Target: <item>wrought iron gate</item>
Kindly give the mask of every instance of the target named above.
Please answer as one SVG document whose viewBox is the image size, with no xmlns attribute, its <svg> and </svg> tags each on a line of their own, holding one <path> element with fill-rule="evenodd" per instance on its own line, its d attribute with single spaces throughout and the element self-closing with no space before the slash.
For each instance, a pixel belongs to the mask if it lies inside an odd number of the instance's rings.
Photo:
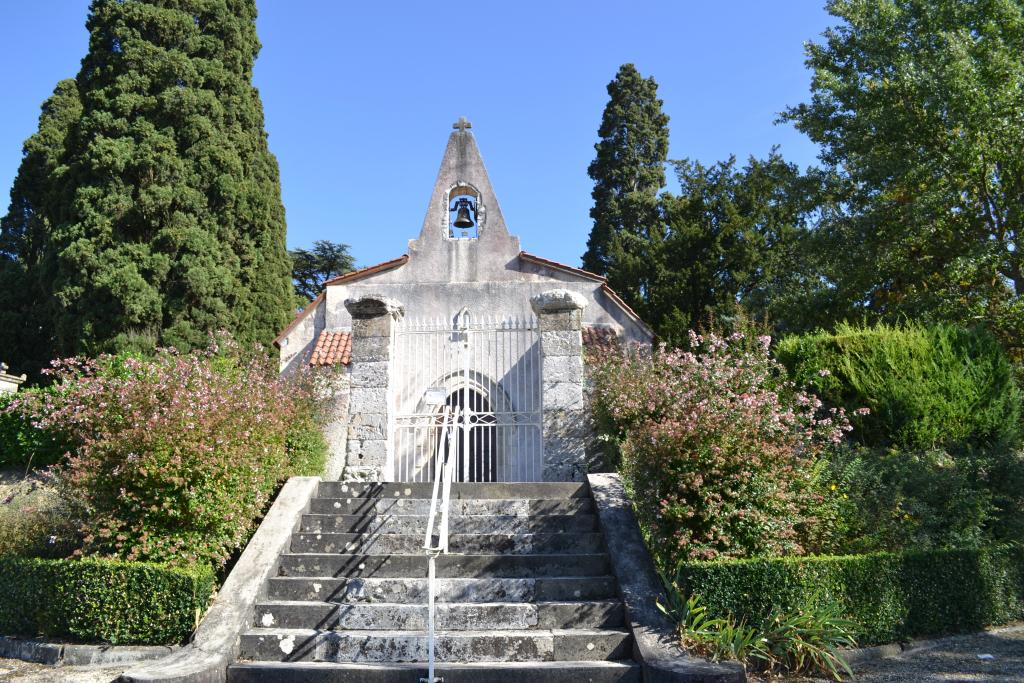
<svg viewBox="0 0 1024 683">
<path fill-rule="evenodd" d="M 541 359 L 537 320 L 531 316 L 486 317 L 477 320 L 465 309 L 452 320 L 406 321 L 399 323 L 392 357 L 397 381 L 393 429 L 393 480 L 406 482 L 433 481 L 433 459 L 442 435 L 443 405 L 459 409 L 456 481 L 541 481 L 543 474 Z"/>
</svg>

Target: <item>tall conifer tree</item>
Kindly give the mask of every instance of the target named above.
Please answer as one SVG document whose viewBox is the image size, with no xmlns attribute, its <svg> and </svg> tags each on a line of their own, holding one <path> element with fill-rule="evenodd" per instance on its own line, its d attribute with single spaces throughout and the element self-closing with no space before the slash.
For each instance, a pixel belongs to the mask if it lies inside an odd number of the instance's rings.
<svg viewBox="0 0 1024 683">
<path fill-rule="evenodd" d="M 595 145 L 597 153 L 587 172 L 595 183 L 592 194 L 594 205 L 590 213 L 594 222 L 583 259 L 583 268 L 608 277 L 611 286 L 643 314 L 651 283 L 653 261 L 659 260 L 656 254 L 666 233 L 657 195 L 665 183 L 665 166 L 669 146 L 668 116 L 662 112 L 662 101 L 657 98 L 657 84 L 652 77 L 644 79 L 633 64 L 623 64 L 608 86 L 609 101 L 605 108 L 598 133 L 601 140 Z"/>
<path fill-rule="evenodd" d="M 23 147 L 23 157 L 11 190 L 11 202 L 7 214 L 0 219 L 0 355 L 18 371 L 42 367 L 49 359 L 52 346 L 52 323 L 45 302 L 46 291 L 38 277 L 47 253 L 47 242 L 56 217 L 51 211 L 56 206 L 55 196 L 67 167 L 60 165 L 69 131 L 77 122 L 82 110 L 75 81 L 68 79 L 59 82 L 52 96 L 43 103 L 37 132 L 27 139 Z"/>
<path fill-rule="evenodd" d="M 47 213 L 53 217 L 41 266 L 26 265 L 50 296 L 56 354 L 87 353 L 161 344 L 187 348 L 206 343 L 208 332 L 226 328 L 243 341 L 268 343 L 286 320 L 293 301 L 277 164 L 268 149 L 261 103 L 251 79 L 254 61 L 260 47 L 255 30 L 255 0 L 93 0 L 87 22 L 91 43 L 76 81 L 82 112 L 67 138 L 61 161 L 60 195 L 50 199 Z"/>
</svg>

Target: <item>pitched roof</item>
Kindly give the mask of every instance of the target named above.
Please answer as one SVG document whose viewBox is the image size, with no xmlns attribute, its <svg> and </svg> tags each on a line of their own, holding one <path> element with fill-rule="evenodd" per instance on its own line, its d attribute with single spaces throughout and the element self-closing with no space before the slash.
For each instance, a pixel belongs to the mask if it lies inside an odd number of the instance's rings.
<svg viewBox="0 0 1024 683">
<path fill-rule="evenodd" d="M 606 278 L 591 272 L 544 258 L 522 251 L 519 253 L 520 259 L 557 270 L 574 274 L 587 279 L 599 282 L 606 282 Z"/>
<path fill-rule="evenodd" d="M 300 322 L 308 315 L 315 310 L 325 297 L 324 292 L 321 291 L 311 302 L 304 307 L 302 311 L 298 312 L 293 319 L 280 333 L 273 341 L 273 344 L 279 348 L 281 341 L 291 333 Z"/>
<path fill-rule="evenodd" d="M 318 337 L 309 362 L 309 366 L 330 366 L 338 364 L 347 365 L 351 362 L 351 333 L 347 331 L 334 331 L 322 330 Z"/>
<path fill-rule="evenodd" d="M 626 302 L 605 282 L 601 288 L 604 293 L 621 308 L 644 330 L 653 337 L 654 332 Z"/>
<path fill-rule="evenodd" d="M 340 275 L 330 279 L 324 282 L 324 286 L 342 284 L 354 281 L 373 274 L 393 269 L 405 264 L 410 259 L 407 254 L 395 259 Z"/>
<path fill-rule="evenodd" d="M 348 283 L 373 274 L 389 270 L 405 264 L 409 258 L 408 254 L 398 258 L 337 276 L 324 282 L 323 287 L 327 286 Z M 318 306 L 325 296 L 322 290 L 321 293 L 301 311 L 295 317 L 292 321 L 273 341 L 275 346 L 280 347 L 280 342 L 310 313 Z"/>
<path fill-rule="evenodd" d="M 646 332 L 653 337 L 653 331 L 640 317 L 607 283 L 607 278 L 585 270 L 564 264 L 521 251 L 519 255 L 522 260 L 565 272 L 596 282 L 600 282 L 602 291 Z"/>
</svg>

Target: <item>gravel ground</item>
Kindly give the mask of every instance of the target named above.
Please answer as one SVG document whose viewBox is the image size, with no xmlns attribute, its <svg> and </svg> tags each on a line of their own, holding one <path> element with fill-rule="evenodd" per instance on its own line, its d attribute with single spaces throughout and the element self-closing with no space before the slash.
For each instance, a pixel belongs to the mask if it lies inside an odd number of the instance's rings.
<svg viewBox="0 0 1024 683">
<path fill-rule="evenodd" d="M 1024 625 L 1016 625 L 983 633 L 953 637 L 931 642 L 908 650 L 898 656 L 865 662 L 855 668 L 856 682 L 861 683 L 1024 683 Z M 5 683 L 109 683 L 124 671 L 125 667 L 54 667 L 11 660 L 0 659 L 0 681 Z M 832 679 L 820 678 L 788 679 L 787 683 L 821 683 Z M 978 655 L 991 655 L 992 659 L 981 659 Z"/>
<path fill-rule="evenodd" d="M 126 670 L 126 666 L 112 668 L 108 667 L 57 667 L 25 662 L 18 660 L 0 659 L 0 681 L 8 683 L 110 683 Z"/>
<path fill-rule="evenodd" d="M 854 668 L 857 683 L 892 683 L 899 682 L 934 683 L 1024 683 L 1024 625 L 1014 625 L 976 634 L 951 637 L 925 643 L 917 647 L 912 647 L 898 656 L 863 662 Z M 826 678 L 789 679 L 794 683 L 822 683 Z M 992 655 L 982 660 L 978 655 Z"/>
</svg>

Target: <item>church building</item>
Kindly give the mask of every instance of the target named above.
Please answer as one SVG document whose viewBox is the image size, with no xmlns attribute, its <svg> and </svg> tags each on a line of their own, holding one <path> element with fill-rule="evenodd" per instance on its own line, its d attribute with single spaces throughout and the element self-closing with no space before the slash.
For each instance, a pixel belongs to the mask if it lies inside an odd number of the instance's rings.
<svg viewBox="0 0 1024 683">
<path fill-rule="evenodd" d="M 419 237 L 410 241 L 405 255 L 328 280 L 323 290 L 276 339 L 282 372 L 290 373 L 309 366 L 338 366 L 341 379 L 334 419 L 327 432 L 332 451 L 327 476 L 347 480 L 415 482 L 433 480 L 434 453 L 441 438 L 443 412 L 457 411 L 466 436 L 460 446 L 456 476 L 457 481 L 577 481 L 586 475 L 588 424 L 584 395 L 584 346 L 613 342 L 650 344 L 653 333 L 598 275 L 521 251 L 519 239 L 509 233 L 468 122 L 461 118 L 450 135 Z"/>
</svg>

